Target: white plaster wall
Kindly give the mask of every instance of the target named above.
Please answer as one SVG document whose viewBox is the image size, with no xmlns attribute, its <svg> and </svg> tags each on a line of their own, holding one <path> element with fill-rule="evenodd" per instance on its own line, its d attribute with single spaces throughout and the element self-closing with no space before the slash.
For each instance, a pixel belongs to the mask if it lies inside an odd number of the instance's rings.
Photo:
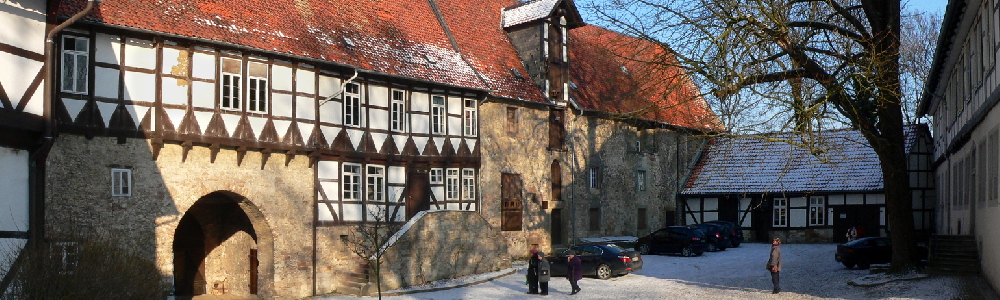
<svg viewBox="0 0 1000 300">
<path fill-rule="evenodd" d="M 29 153 L 25 150 L 18 150 L 4 147 L 0 147 L 0 190 L 3 194 L 0 200 L 0 230 L 5 231 L 28 231 L 28 222 L 29 180 L 28 173 Z"/>
<path fill-rule="evenodd" d="M 411 103 L 410 107 L 411 111 L 420 112 L 429 112 L 429 95 L 426 93 L 417 92 L 413 92 L 411 95 Z"/>
<path fill-rule="evenodd" d="M 272 114 L 275 116 L 292 117 L 292 95 L 286 94 L 272 93 Z M 279 131 L 279 135 L 283 135 L 283 133 Z"/>
<path fill-rule="evenodd" d="M 216 70 L 215 64 L 216 64 L 215 56 L 213 55 L 203 53 L 195 52 L 192 57 L 192 76 L 196 78 L 204 79 L 215 80 L 216 76 L 215 72 Z"/>
<path fill-rule="evenodd" d="M 389 118 L 389 111 L 380 109 L 370 109 L 369 114 L 370 121 L 368 126 L 373 129 L 389 130 L 390 121 Z"/>
<path fill-rule="evenodd" d="M 421 134 L 429 134 L 429 115 L 424 115 L 410 114 L 410 124 L 412 129 L 412 133 Z"/>
<path fill-rule="evenodd" d="M 307 97 L 295 96 L 295 104 L 297 108 L 296 113 L 296 117 L 300 119 L 315 120 L 316 116 L 315 99 L 311 97 Z"/>
<path fill-rule="evenodd" d="M 369 104 L 380 107 L 388 107 L 389 89 L 385 87 L 376 85 L 369 85 Z"/>
<path fill-rule="evenodd" d="M 271 76 L 272 82 L 272 89 L 277 90 L 292 91 L 293 82 L 292 81 L 292 69 L 289 67 L 278 65 L 272 65 L 272 72 Z"/>
<path fill-rule="evenodd" d="M 4 71 L 0 72 L 0 81 L 3 85 L 4 90 L 14 106 L 18 104 L 29 86 L 41 69 L 44 63 L 13 55 L 5 52 L 0 52 L 0 66 Z M 42 89 L 38 88 L 35 94 L 41 94 Z"/>
<path fill-rule="evenodd" d="M 152 42 L 144 40 L 130 38 L 126 40 L 124 60 L 126 66 L 153 70 L 156 66 L 156 51 Z"/>
<path fill-rule="evenodd" d="M 102 33 L 97 33 L 95 42 L 96 51 L 94 54 L 94 58 L 96 62 L 108 63 L 117 65 L 121 63 L 121 39 L 119 36 L 115 36 Z"/>
<path fill-rule="evenodd" d="M 119 79 L 120 70 L 100 67 L 95 67 L 95 81 L 94 88 L 95 96 L 118 99 Z"/>
<path fill-rule="evenodd" d="M 46 1 L 42 0 L 22 0 L 18 1 L 0 1 L 0 24 L 3 24 L 4 30 L 0 30 L 0 41 L 17 47 L 23 49 L 40 54 L 44 52 L 45 23 Z"/>
<path fill-rule="evenodd" d="M 704 201 L 704 210 L 718 210 L 718 198 L 705 198 Z M 694 209 L 694 207 L 691 208 Z"/>
<path fill-rule="evenodd" d="M 322 75 L 320 75 L 318 81 L 319 79 L 319 91 L 318 95 L 323 99 L 327 98 L 340 90 L 340 79 L 333 77 Z"/>
<path fill-rule="evenodd" d="M 297 69 L 296 72 L 296 92 L 306 93 L 311 94 L 315 94 L 316 74 L 312 71 Z"/>
<path fill-rule="evenodd" d="M 162 83 L 161 85 L 162 89 L 162 102 L 166 104 L 188 105 L 188 87 L 185 81 L 179 81 L 173 78 L 161 77 Z M 178 84 L 182 82 L 186 84 Z"/>
<path fill-rule="evenodd" d="M 848 194 L 850 195 L 846 195 L 846 197 L 845 204 L 852 205 L 858 205 L 863 204 L 864 195 L 858 194 Z"/>
<path fill-rule="evenodd" d="M 807 209 L 788 209 L 789 219 L 789 227 L 805 227 L 806 225 Z"/>
<path fill-rule="evenodd" d="M 447 113 L 450 114 L 462 114 L 462 97 L 448 96 L 446 101 Z"/>
<path fill-rule="evenodd" d="M 210 108 L 214 108 L 215 100 L 215 85 L 211 83 L 196 81 L 192 81 L 192 105 L 196 107 Z"/>
<path fill-rule="evenodd" d="M 124 98 L 128 100 L 148 102 L 155 102 L 155 75 L 153 74 L 125 71 L 124 78 L 125 87 L 124 92 Z"/>
<path fill-rule="evenodd" d="M 447 119 L 447 134 L 452 135 L 463 135 L 463 125 L 461 117 L 453 117 L 449 116 Z M 455 145 L 455 146 L 457 150 L 457 145 Z"/>
</svg>

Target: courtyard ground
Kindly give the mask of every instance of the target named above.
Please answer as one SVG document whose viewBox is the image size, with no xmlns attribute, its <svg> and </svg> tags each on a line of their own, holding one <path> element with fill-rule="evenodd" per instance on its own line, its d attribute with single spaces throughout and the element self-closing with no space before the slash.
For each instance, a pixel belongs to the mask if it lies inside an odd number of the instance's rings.
<svg viewBox="0 0 1000 300">
<path fill-rule="evenodd" d="M 685 257 L 661 255 L 644 255 L 644 268 L 631 274 L 604 280 L 587 277 L 580 281 L 582 293 L 568 296 L 570 285 L 564 277 L 554 277 L 550 283 L 550 296 L 526 295 L 524 262 L 515 263 L 515 269 L 436 282 L 403 290 L 389 291 L 408 294 L 384 297 L 389 300 L 431 299 L 436 300 L 465 299 L 945 299 L 997 299 L 995 295 L 979 276 L 932 276 L 928 278 L 909 281 L 896 281 L 872 287 L 860 287 L 847 284 L 848 281 L 870 274 L 868 270 L 848 269 L 834 260 L 835 244 L 782 244 L 783 270 L 781 274 L 782 293 L 772 295 L 770 277 L 764 266 L 769 256 L 770 244 L 746 243 L 738 247 L 719 252 L 707 253 L 699 257 Z M 317 300 L 359 299 L 353 296 L 328 295 L 311 298 Z M 436 291 L 411 293 L 423 290 Z"/>
</svg>

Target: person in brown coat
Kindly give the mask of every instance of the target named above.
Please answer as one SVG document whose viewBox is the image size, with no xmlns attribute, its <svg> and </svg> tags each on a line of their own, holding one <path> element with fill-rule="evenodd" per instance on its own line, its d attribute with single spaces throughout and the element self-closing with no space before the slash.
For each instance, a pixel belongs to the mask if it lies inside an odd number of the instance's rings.
<svg viewBox="0 0 1000 300">
<path fill-rule="evenodd" d="M 770 272 L 774 289 L 773 289 L 772 293 L 776 294 L 780 292 L 779 275 L 781 268 L 781 253 L 780 246 L 781 242 L 780 238 L 775 238 L 773 241 L 770 253 L 770 257 L 768 261 L 766 266 L 768 271 Z"/>
</svg>

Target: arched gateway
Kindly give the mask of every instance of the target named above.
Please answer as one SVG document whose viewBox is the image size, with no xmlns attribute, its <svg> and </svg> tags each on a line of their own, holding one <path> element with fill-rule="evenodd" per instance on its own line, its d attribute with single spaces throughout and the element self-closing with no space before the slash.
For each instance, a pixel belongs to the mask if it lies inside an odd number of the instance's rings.
<svg viewBox="0 0 1000 300">
<path fill-rule="evenodd" d="M 258 295 L 263 296 L 273 295 L 273 235 L 260 210 L 246 198 L 228 191 L 217 191 L 202 197 L 187 210 L 181 219 L 175 232 L 173 245 L 174 263 L 174 287 L 176 296 L 190 296 L 206 294 L 222 294 L 236 296 Z"/>
</svg>

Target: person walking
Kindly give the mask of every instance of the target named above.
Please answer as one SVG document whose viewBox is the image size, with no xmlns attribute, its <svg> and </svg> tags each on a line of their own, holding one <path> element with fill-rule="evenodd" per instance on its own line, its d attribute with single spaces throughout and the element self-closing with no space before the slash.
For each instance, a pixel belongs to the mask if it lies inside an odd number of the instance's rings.
<svg viewBox="0 0 1000 300">
<path fill-rule="evenodd" d="M 538 280 L 539 254 L 538 256 L 539 251 L 537 249 L 533 249 L 529 252 L 531 253 L 528 266 L 526 278 L 529 289 L 528 294 L 538 294 L 539 281 Z"/>
<path fill-rule="evenodd" d="M 538 261 L 538 275 L 537 279 L 540 292 L 541 295 L 548 295 L 548 283 L 550 279 L 550 264 L 548 260 L 544 258 L 544 253 L 539 251 L 536 255 Z"/>
<path fill-rule="evenodd" d="M 766 266 L 768 271 L 770 272 L 773 286 L 772 294 L 776 294 L 780 292 L 779 274 L 781 270 L 781 253 L 780 246 L 781 242 L 780 238 L 775 238 L 773 241 L 770 253 L 770 257 L 768 261 Z"/>
<path fill-rule="evenodd" d="M 577 282 L 582 278 L 582 264 L 580 258 L 576 256 L 576 252 L 571 250 L 567 252 L 567 278 L 570 282 L 572 289 L 570 295 L 574 295 L 580 292 L 581 290 Z"/>
</svg>

